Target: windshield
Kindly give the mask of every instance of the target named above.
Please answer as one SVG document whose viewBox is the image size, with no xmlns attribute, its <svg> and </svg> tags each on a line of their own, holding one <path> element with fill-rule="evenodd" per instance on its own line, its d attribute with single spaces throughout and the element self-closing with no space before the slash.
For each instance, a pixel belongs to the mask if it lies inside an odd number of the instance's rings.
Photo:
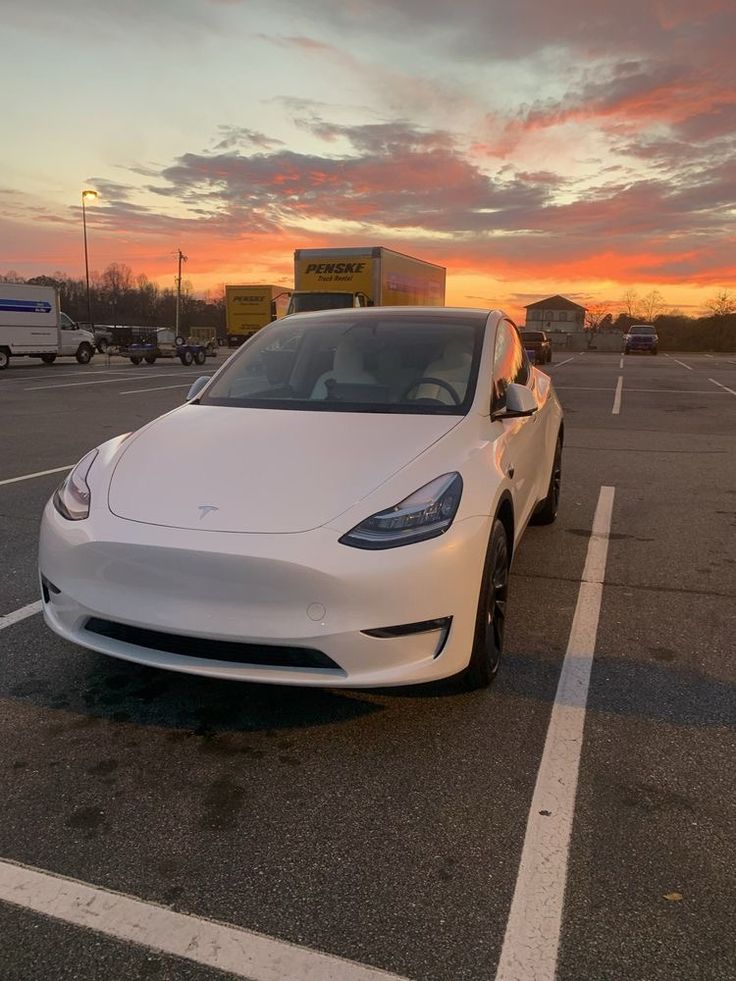
<svg viewBox="0 0 736 981">
<path fill-rule="evenodd" d="M 336 412 L 385 412 L 427 414 L 466 414 L 474 396 L 485 317 L 401 315 L 373 311 L 286 318 L 263 329 L 237 354 L 201 398 L 200 404 Z"/>
<path fill-rule="evenodd" d="M 654 327 L 650 326 L 643 326 L 640 325 L 636 326 L 632 326 L 630 329 L 630 333 L 635 334 L 651 335 L 655 333 Z"/>
</svg>

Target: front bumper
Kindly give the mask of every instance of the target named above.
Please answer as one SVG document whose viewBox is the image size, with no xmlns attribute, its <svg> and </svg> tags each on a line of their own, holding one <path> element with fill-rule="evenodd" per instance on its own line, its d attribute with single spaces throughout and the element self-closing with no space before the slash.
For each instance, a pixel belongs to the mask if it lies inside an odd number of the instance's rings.
<svg viewBox="0 0 736 981">
<path fill-rule="evenodd" d="M 363 551 L 338 544 L 339 533 L 326 527 L 302 534 L 264 535 L 185 531 L 120 519 L 99 507 L 83 522 L 67 522 L 49 503 L 44 511 L 39 552 L 39 571 L 59 591 L 44 590 L 44 618 L 57 634 L 77 644 L 123 659 L 192 674 L 252 681 L 342 687 L 374 687 L 426 682 L 455 674 L 467 665 L 471 649 L 481 574 L 488 540 L 490 518 L 476 517 L 456 522 L 442 538 L 384 551 Z M 90 619 L 202 641 L 196 650 L 207 651 L 207 641 L 254 645 L 261 651 L 258 664 L 198 656 L 157 649 L 155 637 L 109 628 L 106 634 L 88 630 Z M 284 648 L 321 652 L 333 667 L 307 667 L 268 662 L 269 647 L 279 663 Z M 450 632 L 435 629 L 395 636 L 368 636 L 365 631 L 452 617 Z M 145 643 L 128 643 L 127 635 Z"/>
</svg>

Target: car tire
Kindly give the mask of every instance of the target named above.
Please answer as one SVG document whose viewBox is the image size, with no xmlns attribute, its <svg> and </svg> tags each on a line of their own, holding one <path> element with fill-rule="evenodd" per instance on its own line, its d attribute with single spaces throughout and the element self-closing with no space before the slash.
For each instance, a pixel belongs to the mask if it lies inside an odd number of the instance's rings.
<svg viewBox="0 0 736 981">
<path fill-rule="evenodd" d="M 154 355 L 146 355 L 144 359 L 147 364 L 151 365 L 155 363 L 156 361 L 156 356 Z"/>
<path fill-rule="evenodd" d="M 194 361 L 197 365 L 201 365 L 205 364 L 207 355 L 205 350 L 197 350 L 194 355 Z"/>
<path fill-rule="evenodd" d="M 540 525 L 546 525 L 551 524 L 556 520 L 559 504 L 561 486 L 562 464 L 562 439 L 558 436 L 556 444 L 551 475 L 546 496 L 533 513 L 529 524 Z"/>
<path fill-rule="evenodd" d="M 41 355 L 41 359 L 44 364 L 48 364 L 50 365 L 54 363 L 57 357 L 57 354 L 45 354 Z"/>
<path fill-rule="evenodd" d="M 0 348 L 0 370 L 3 370 L 7 368 L 9 363 L 10 358 L 9 351 L 5 348 Z"/>
<path fill-rule="evenodd" d="M 140 365 L 142 361 L 141 357 L 137 355 L 135 355 L 130 357 L 130 360 L 133 365 Z"/>
<path fill-rule="evenodd" d="M 193 355 L 190 350 L 186 350 L 181 352 L 179 356 L 181 363 L 185 366 L 191 366 L 193 362 Z"/>
<path fill-rule="evenodd" d="M 107 351 L 109 345 L 107 339 L 101 338 L 96 344 L 97 349 L 98 353 L 104 355 Z"/>
<path fill-rule="evenodd" d="M 81 344 L 77 351 L 75 356 L 78 363 L 82 365 L 88 364 L 92 359 L 94 352 L 93 348 L 89 344 Z"/>
<path fill-rule="evenodd" d="M 497 673 L 503 649 L 503 645 L 510 562 L 510 549 L 506 530 L 500 519 L 495 519 L 493 525 L 483 571 L 472 649 L 469 663 L 462 676 L 464 687 L 469 690 L 485 688 L 491 685 Z"/>
<path fill-rule="evenodd" d="M 184 345 L 185 341 L 184 337 L 178 334 L 175 338 L 175 346 L 179 347 Z"/>
</svg>

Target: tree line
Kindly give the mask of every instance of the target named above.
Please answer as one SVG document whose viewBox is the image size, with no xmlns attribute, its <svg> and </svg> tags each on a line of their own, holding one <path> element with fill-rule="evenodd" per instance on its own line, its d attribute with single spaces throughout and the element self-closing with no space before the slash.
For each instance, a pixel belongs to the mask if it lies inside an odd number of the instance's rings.
<svg viewBox="0 0 736 981">
<path fill-rule="evenodd" d="M 100 274 L 94 273 L 90 278 L 90 293 L 94 325 L 160 327 L 174 327 L 176 313 L 176 292 L 175 288 L 161 287 L 143 274 L 134 274 L 130 267 L 122 263 L 112 263 Z M 83 327 L 89 322 L 86 283 L 84 279 L 76 279 L 62 272 L 25 279 L 13 271 L 0 275 L 0 281 L 55 287 L 59 290 L 61 309 Z M 208 293 L 203 296 L 194 295 L 190 281 L 182 281 L 180 310 L 180 332 L 185 333 L 192 327 L 213 327 L 219 336 L 225 335 L 225 306 L 224 295 Z"/>
<path fill-rule="evenodd" d="M 641 296 L 631 289 L 618 301 L 588 303 L 584 328 L 592 334 L 602 331 L 626 331 L 634 322 L 655 324 L 662 349 L 736 351 L 736 293 L 722 288 L 707 304 L 707 313 L 700 317 L 690 317 L 676 310 L 665 312 L 666 302 L 657 289 Z M 144 274 L 135 274 L 125 263 L 111 263 L 101 274 L 93 273 L 90 284 L 93 318 L 95 325 L 161 327 L 174 327 L 177 290 L 157 285 Z M 180 331 L 185 334 L 192 327 L 213 327 L 220 337 L 226 333 L 224 291 L 196 296 L 189 281 L 182 281 Z M 62 272 L 25 279 L 13 271 L 0 275 L 0 281 L 52 286 L 59 290 L 62 309 L 82 326 L 88 322 L 86 284 L 84 279 L 76 279 Z"/>
</svg>

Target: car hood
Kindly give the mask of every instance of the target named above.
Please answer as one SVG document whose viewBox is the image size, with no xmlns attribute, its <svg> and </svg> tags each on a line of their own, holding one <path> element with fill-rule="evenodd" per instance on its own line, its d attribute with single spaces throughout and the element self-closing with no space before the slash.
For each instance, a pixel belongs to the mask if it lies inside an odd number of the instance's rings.
<svg viewBox="0 0 736 981">
<path fill-rule="evenodd" d="M 297 533 L 324 525 L 360 501 L 462 421 L 460 416 L 448 416 L 329 412 L 186 405 L 146 427 L 127 441 L 112 474 L 108 494 L 109 509 L 121 518 L 155 525 L 214 532 Z"/>
</svg>

